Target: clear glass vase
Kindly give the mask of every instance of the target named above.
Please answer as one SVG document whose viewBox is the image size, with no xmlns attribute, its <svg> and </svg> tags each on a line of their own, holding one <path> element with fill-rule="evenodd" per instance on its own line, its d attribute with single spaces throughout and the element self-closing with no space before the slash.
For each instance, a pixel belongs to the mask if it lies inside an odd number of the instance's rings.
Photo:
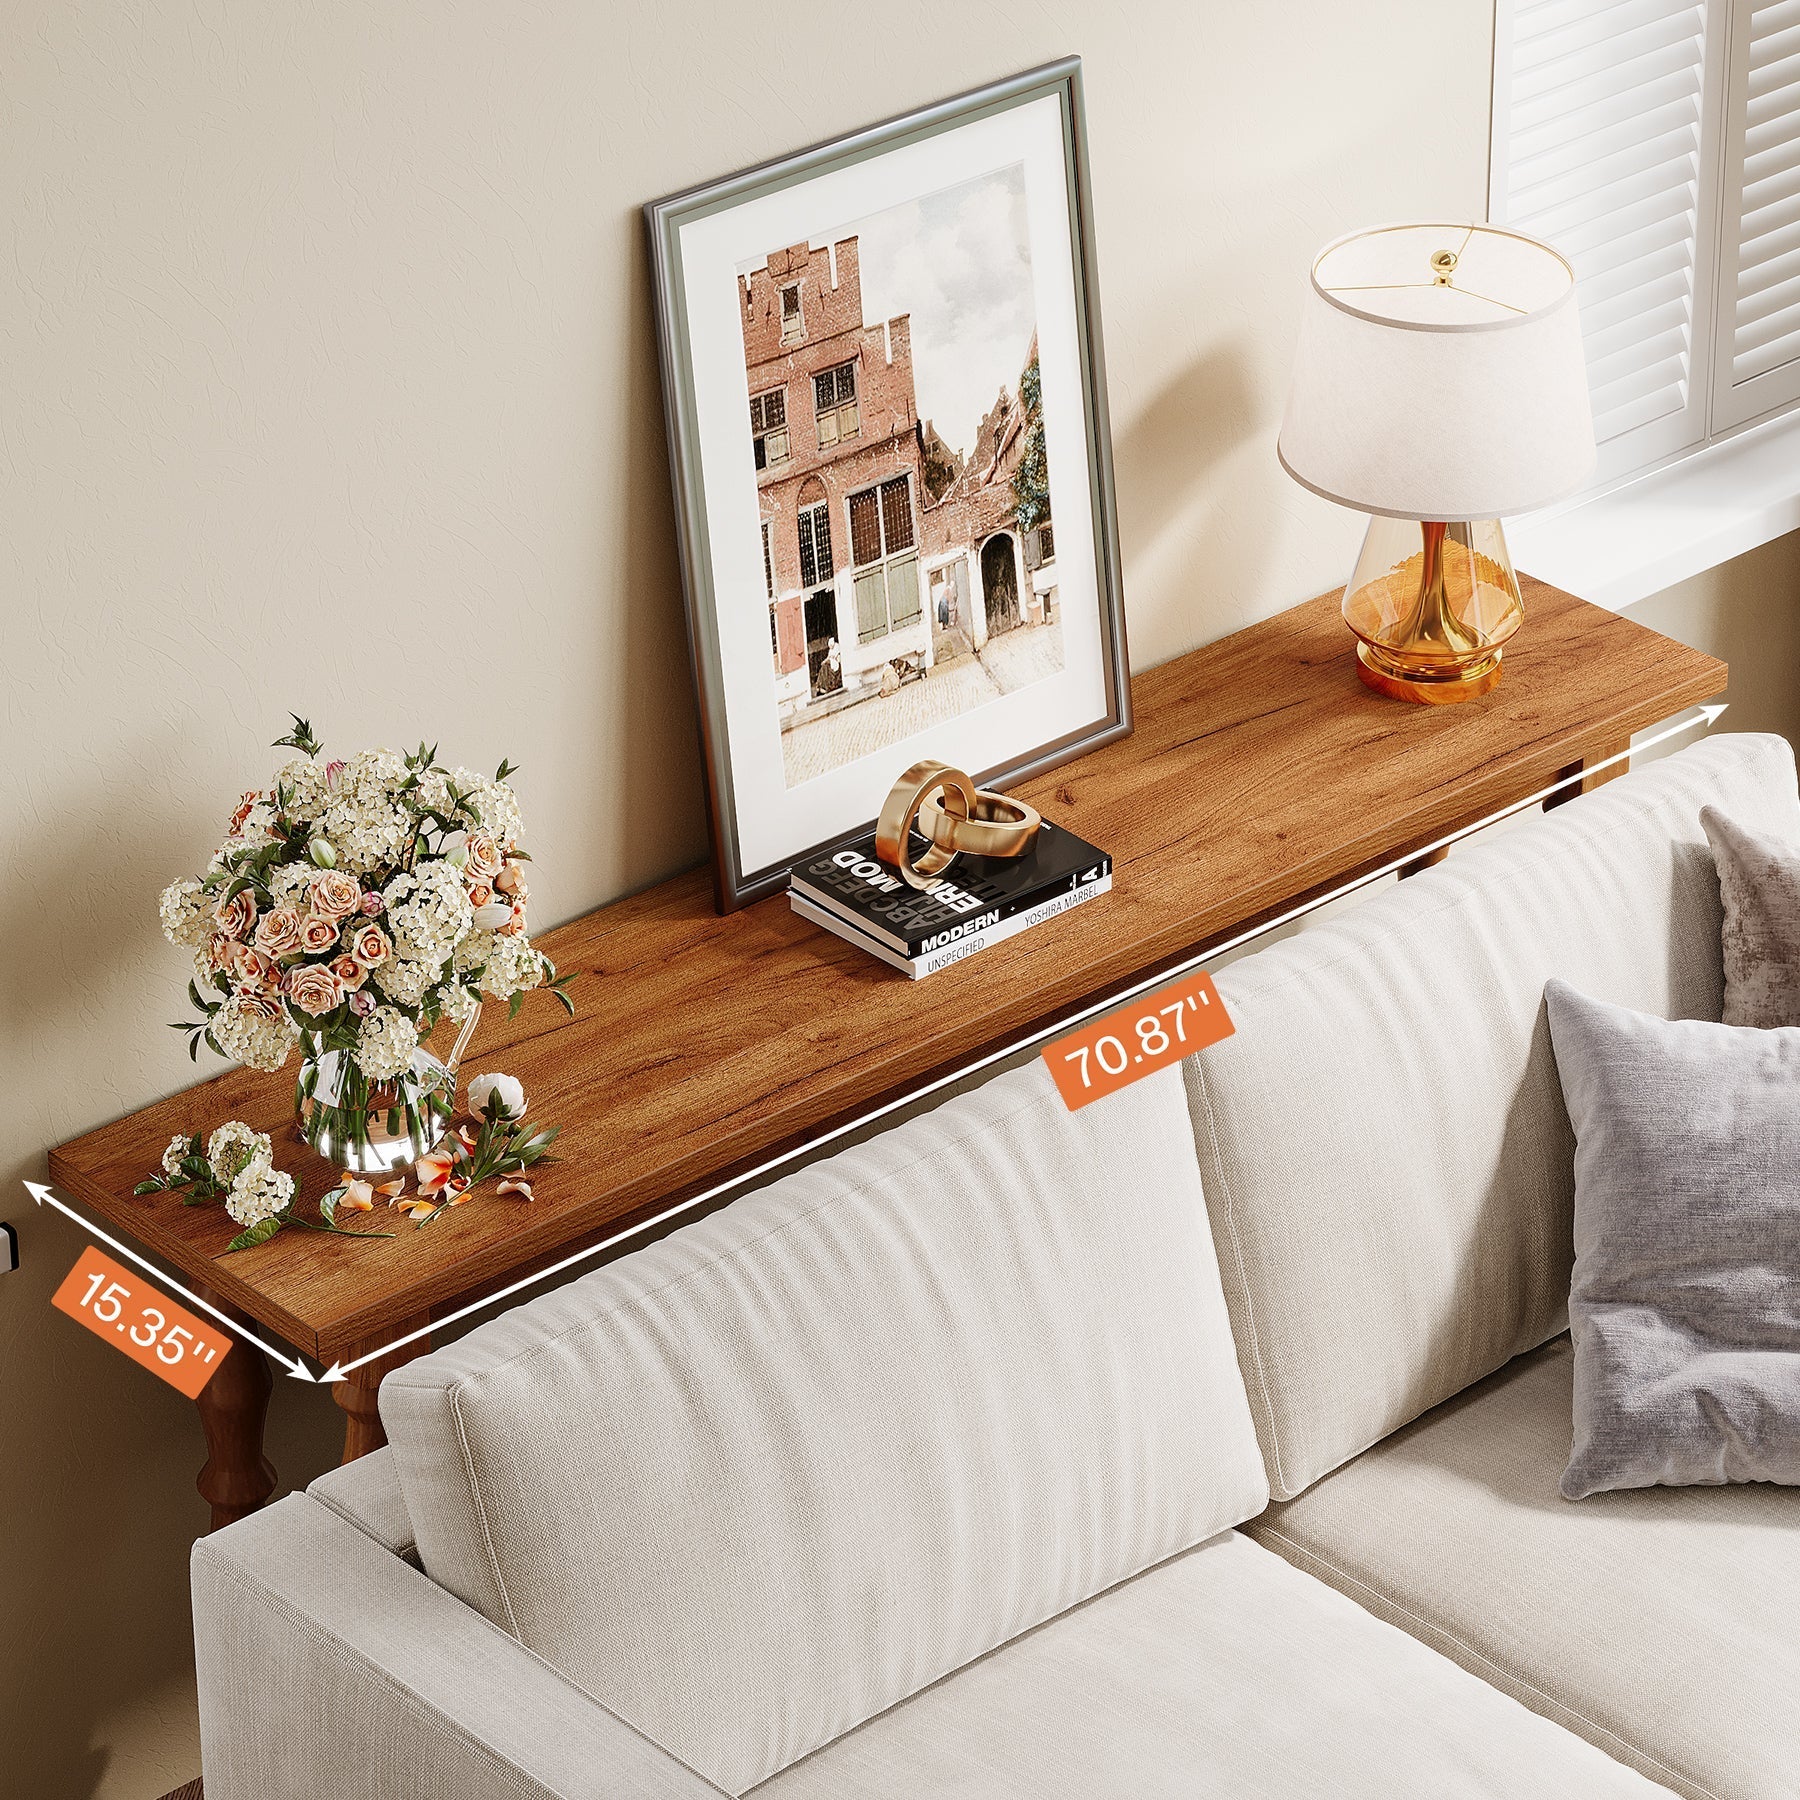
<svg viewBox="0 0 1800 1800">
<path fill-rule="evenodd" d="M 441 1138 L 453 1108 L 454 1073 L 440 1058 L 421 1047 L 414 1052 L 410 1068 L 388 1081 L 372 1082 L 346 1050 L 324 1050 L 303 1060 L 296 1091 L 296 1117 L 302 1135 L 309 1145 L 338 1168 L 362 1174 L 385 1174 L 422 1156 Z"/>
</svg>

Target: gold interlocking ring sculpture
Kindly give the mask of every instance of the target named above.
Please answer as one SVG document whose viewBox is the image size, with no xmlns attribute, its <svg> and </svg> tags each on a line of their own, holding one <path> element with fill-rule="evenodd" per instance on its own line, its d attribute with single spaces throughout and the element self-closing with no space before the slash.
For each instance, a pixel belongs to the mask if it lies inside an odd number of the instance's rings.
<svg viewBox="0 0 1800 1800">
<path fill-rule="evenodd" d="M 922 806 L 928 798 L 942 793 L 944 812 L 965 818 L 976 808 L 977 792 L 965 773 L 939 761 L 924 759 L 909 767 L 894 785 L 882 807 L 876 827 L 876 855 L 895 868 L 910 885 L 923 890 L 950 865 L 958 851 L 934 845 L 915 863 L 910 855 L 909 836 Z"/>
<path fill-rule="evenodd" d="M 918 812 L 917 827 L 935 847 L 978 856 L 1006 859 L 1022 856 L 1031 848 L 1041 824 L 1041 815 L 1028 804 L 989 790 L 978 790 L 967 817 L 959 817 L 942 806 L 935 795 L 927 795 Z"/>
</svg>

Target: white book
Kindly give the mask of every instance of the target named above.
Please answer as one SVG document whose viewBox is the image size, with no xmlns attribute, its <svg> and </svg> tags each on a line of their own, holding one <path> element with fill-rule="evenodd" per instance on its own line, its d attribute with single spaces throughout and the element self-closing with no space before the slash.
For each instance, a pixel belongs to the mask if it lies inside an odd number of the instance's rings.
<svg viewBox="0 0 1800 1800">
<path fill-rule="evenodd" d="M 1057 895 L 1044 902 L 915 959 L 909 959 L 837 915 L 816 904 L 798 891 L 789 890 L 790 904 L 797 915 L 830 931 L 916 980 L 977 954 L 980 950 L 1014 936 L 1036 924 L 1092 900 L 1111 889 L 1111 872 L 1091 883 Z"/>
</svg>

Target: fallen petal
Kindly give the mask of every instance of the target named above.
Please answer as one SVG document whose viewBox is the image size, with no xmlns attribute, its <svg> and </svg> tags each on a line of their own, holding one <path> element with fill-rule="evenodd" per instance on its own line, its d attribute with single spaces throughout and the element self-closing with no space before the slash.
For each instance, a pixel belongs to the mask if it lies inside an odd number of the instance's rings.
<svg viewBox="0 0 1800 1800">
<path fill-rule="evenodd" d="M 528 1202 L 534 1198 L 530 1182 L 516 1177 L 505 1177 L 498 1183 L 497 1192 L 502 1195 L 511 1194 L 519 1194 Z"/>
</svg>

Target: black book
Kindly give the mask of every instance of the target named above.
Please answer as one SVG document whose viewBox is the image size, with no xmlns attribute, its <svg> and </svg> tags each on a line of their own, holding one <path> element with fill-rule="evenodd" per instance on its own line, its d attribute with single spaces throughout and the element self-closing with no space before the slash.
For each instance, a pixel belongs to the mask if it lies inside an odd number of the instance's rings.
<svg viewBox="0 0 1800 1800">
<path fill-rule="evenodd" d="M 1112 872 L 1111 857 L 1072 833 L 1045 821 L 1025 856 L 1007 859 L 960 855 L 928 891 L 915 889 L 875 854 L 873 834 L 839 850 L 821 852 L 790 871 L 790 889 L 909 958 L 917 958 L 994 926 L 1053 897 L 1097 882 Z M 929 846 L 915 838 L 915 858 Z"/>
</svg>

